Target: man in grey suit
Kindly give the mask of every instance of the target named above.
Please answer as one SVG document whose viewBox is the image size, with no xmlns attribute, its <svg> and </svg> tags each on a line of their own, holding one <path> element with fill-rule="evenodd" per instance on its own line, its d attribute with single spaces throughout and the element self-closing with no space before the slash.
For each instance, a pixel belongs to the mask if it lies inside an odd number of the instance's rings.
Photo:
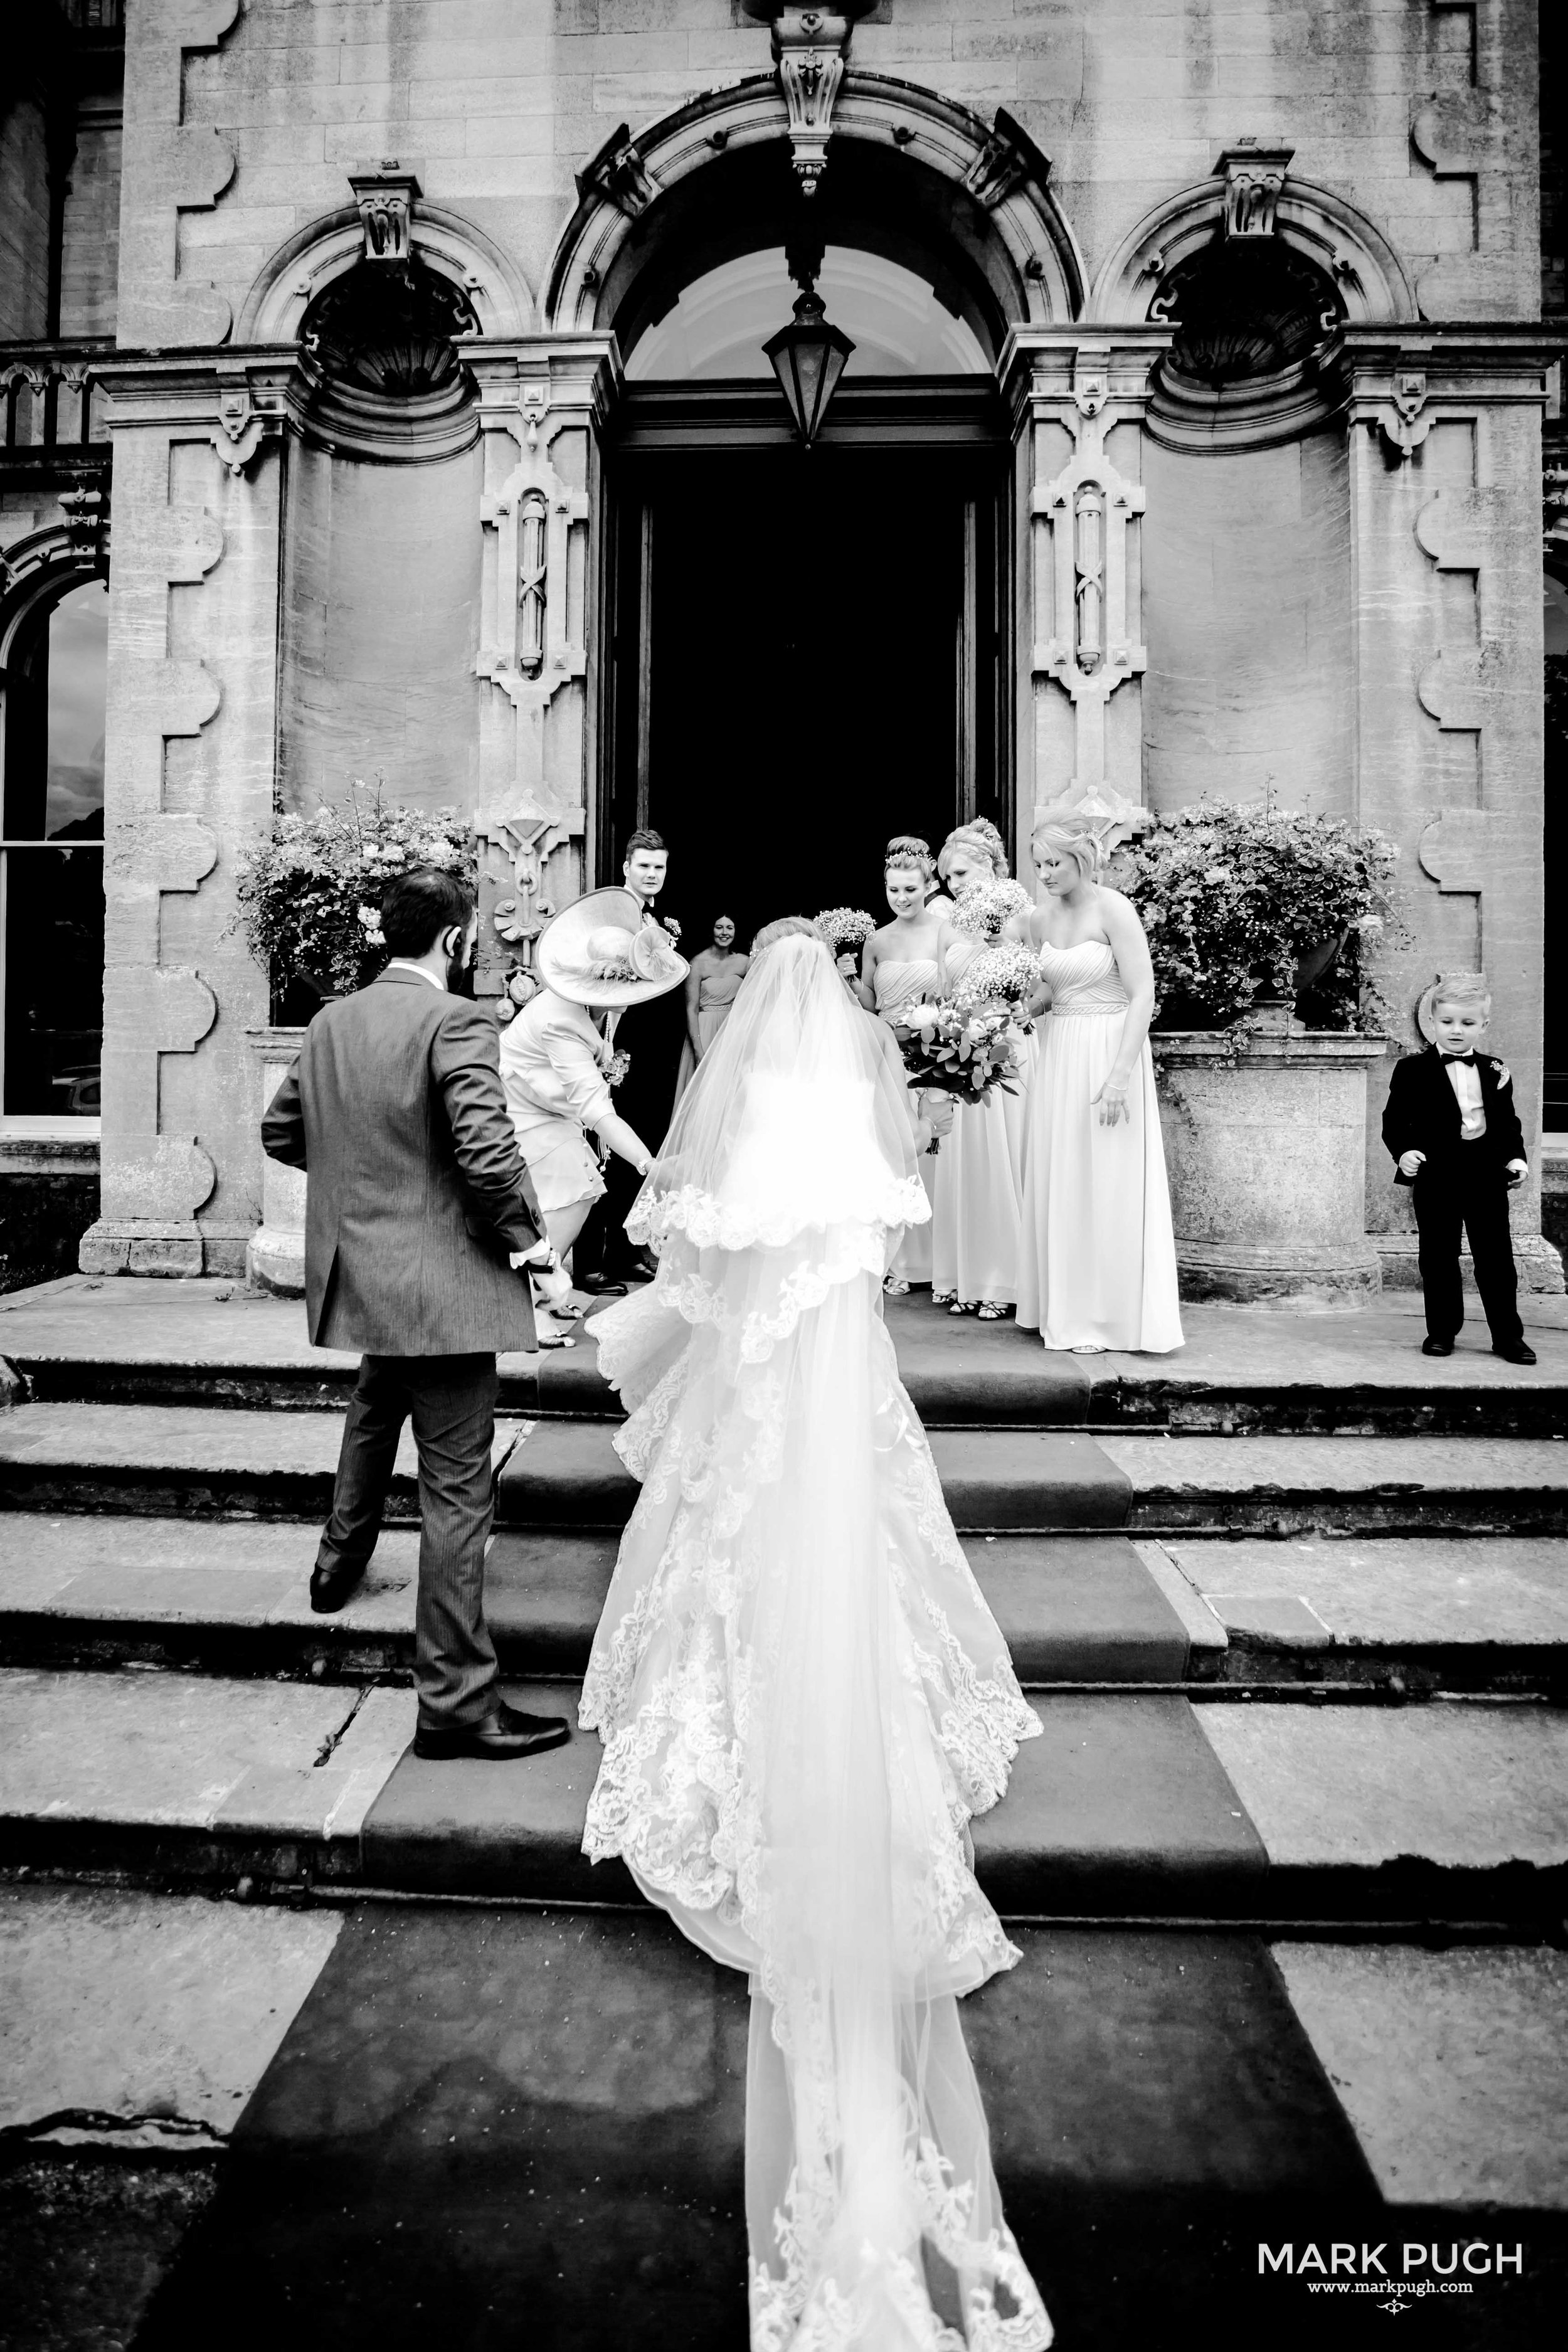
<svg viewBox="0 0 1568 2352">
<path fill-rule="evenodd" d="M 422 1530 L 416 1623 L 416 1754 L 427 1758 L 527 1756 L 567 1739 L 566 1722 L 521 1714 L 500 1698 L 496 1654 L 483 1612 L 483 1562 L 493 1515 L 492 1454 L 499 1350 L 533 1349 L 534 1322 L 526 1266 L 536 1268 L 552 1301 L 569 1295 L 523 1167 L 500 1077 L 498 1029 L 488 1010 L 458 992 L 476 952 L 477 919 L 472 893 L 452 874 L 426 868 L 397 878 L 384 895 L 380 922 L 392 961 L 374 984 L 320 1011 L 262 1122 L 268 1154 L 307 1171 L 306 1286 L 310 1339 L 316 1345 L 363 1351 L 344 1431 L 331 1508 L 310 1585 L 313 1610 L 340 1610 L 361 1580 L 376 1540 L 403 1424 L 411 1414 L 418 1454 Z"/>
</svg>

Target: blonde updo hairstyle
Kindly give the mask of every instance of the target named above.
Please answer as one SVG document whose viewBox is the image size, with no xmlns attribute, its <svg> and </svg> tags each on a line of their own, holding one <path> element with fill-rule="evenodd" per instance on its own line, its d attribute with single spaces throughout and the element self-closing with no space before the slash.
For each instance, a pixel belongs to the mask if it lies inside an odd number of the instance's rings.
<svg viewBox="0 0 1568 2352">
<path fill-rule="evenodd" d="M 920 872 L 923 882 L 929 885 L 936 871 L 936 864 L 927 842 L 919 836 L 900 835 L 894 837 L 889 842 L 884 860 L 884 874 L 898 867 L 912 867 Z"/>
<path fill-rule="evenodd" d="M 987 862 L 991 867 L 994 879 L 1007 879 L 1007 862 L 1002 850 L 1001 838 L 994 828 L 980 820 L 957 827 L 947 836 L 938 856 L 936 871 L 945 882 L 954 854 L 965 853 Z"/>
<path fill-rule="evenodd" d="M 1067 820 L 1053 820 L 1037 826 L 1032 837 L 1032 846 L 1037 856 L 1043 847 L 1057 856 L 1076 863 L 1081 879 L 1091 883 L 1097 880 L 1104 863 L 1103 854 L 1097 836 L 1089 825 Z"/>
</svg>

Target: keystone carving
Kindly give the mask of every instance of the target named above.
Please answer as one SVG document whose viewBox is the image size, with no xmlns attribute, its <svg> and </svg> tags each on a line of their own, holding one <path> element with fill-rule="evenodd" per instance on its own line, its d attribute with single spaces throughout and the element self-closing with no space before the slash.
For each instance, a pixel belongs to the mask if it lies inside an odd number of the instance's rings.
<svg viewBox="0 0 1568 2352">
<path fill-rule="evenodd" d="M 1222 153 L 1215 169 L 1226 181 L 1223 222 L 1225 237 L 1242 240 L 1271 237 L 1276 234 L 1278 205 L 1294 151 L 1290 149 L 1262 149 L 1250 141 L 1243 141 Z"/>
<path fill-rule="evenodd" d="M 394 158 L 373 171 L 348 175 L 361 215 L 363 236 L 363 257 L 366 262 L 398 265 L 407 263 L 412 251 L 412 206 L 423 192 L 415 173 L 401 169 Z"/>
<path fill-rule="evenodd" d="M 584 201 L 596 194 L 615 205 L 628 219 L 637 220 L 661 191 L 660 184 L 648 171 L 629 131 L 629 124 L 622 123 L 574 179 L 580 198 Z"/>
</svg>

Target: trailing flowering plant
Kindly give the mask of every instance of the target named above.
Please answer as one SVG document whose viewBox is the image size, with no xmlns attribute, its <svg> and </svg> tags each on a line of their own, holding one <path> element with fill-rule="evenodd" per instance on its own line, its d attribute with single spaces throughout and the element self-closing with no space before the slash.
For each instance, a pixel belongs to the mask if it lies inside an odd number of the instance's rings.
<svg viewBox="0 0 1568 2352">
<path fill-rule="evenodd" d="M 813 925 L 836 959 L 847 952 L 858 951 L 877 928 L 875 918 L 866 911 L 845 907 L 825 909 L 815 917 Z"/>
<path fill-rule="evenodd" d="M 380 787 L 356 780 L 341 804 L 321 807 L 311 815 L 279 814 L 268 841 L 237 859 L 237 908 L 235 919 L 257 962 L 271 972 L 276 986 L 300 977 L 325 993 L 352 992 L 374 980 L 387 960 L 378 913 L 383 891 L 400 874 L 425 866 L 450 870 L 473 887 L 477 858 L 469 822 L 454 808 L 427 813 L 384 802 Z"/>
<path fill-rule="evenodd" d="M 951 1002 L 962 1011 L 981 1004 L 1004 1004 L 1013 1011 L 1016 1027 L 1031 1025 L 1017 1021 L 1017 1009 L 1027 1004 L 1041 985 L 1039 960 L 1030 949 L 1020 943 L 999 941 L 973 955 L 954 984 Z"/>
<path fill-rule="evenodd" d="M 997 879 L 977 884 L 959 896 L 950 919 L 954 929 L 973 938 L 997 938 L 1007 920 L 1028 915 L 1034 903 L 1026 887 L 1014 879 Z"/>
<path fill-rule="evenodd" d="M 1209 800 L 1163 815 L 1122 855 L 1123 888 L 1140 911 L 1155 971 L 1156 1010 L 1179 1025 L 1224 1027 L 1241 1021 L 1260 995 L 1293 1001 L 1301 993 L 1304 1014 L 1314 1026 L 1339 1028 L 1387 1024 L 1388 1011 L 1377 985 L 1376 958 L 1387 936 L 1399 933 L 1394 901 L 1396 845 L 1380 832 L 1330 816 L 1280 808 L 1270 794 L 1248 805 Z"/>
</svg>

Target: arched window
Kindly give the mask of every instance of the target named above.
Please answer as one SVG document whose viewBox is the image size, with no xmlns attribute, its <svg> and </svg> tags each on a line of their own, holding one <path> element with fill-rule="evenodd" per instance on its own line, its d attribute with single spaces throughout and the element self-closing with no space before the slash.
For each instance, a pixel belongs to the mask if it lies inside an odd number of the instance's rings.
<svg viewBox="0 0 1568 2352">
<path fill-rule="evenodd" d="M 0 984 L 3 988 L 3 1109 L 7 1116 L 97 1116 L 100 1107 L 104 942 L 103 788 L 108 589 L 92 579 L 71 588 L 19 630 L 5 677 L 4 832 L 0 841 Z"/>
</svg>

